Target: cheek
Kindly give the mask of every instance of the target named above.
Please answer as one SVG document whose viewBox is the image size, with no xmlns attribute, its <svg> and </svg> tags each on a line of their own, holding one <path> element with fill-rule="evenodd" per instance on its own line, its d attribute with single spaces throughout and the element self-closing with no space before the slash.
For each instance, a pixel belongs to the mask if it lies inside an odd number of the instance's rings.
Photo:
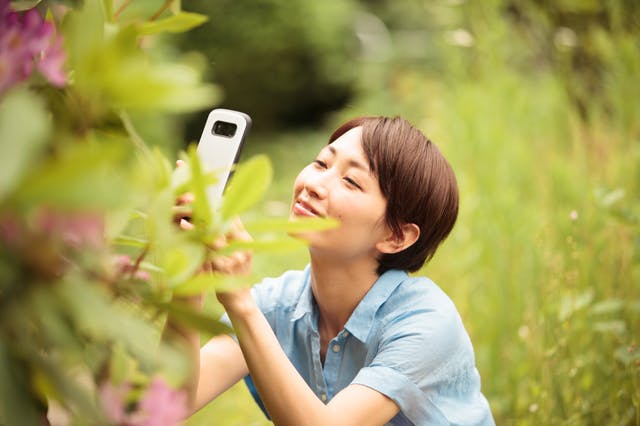
<svg viewBox="0 0 640 426">
<path fill-rule="evenodd" d="M 303 178 L 304 170 L 298 174 L 298 175 L 294 181 L 292 189 L 292 194 L 294 198 L 295 198 L 297 194 L 301 191 L 304 185 L 303 182 Z"/>
</svg>

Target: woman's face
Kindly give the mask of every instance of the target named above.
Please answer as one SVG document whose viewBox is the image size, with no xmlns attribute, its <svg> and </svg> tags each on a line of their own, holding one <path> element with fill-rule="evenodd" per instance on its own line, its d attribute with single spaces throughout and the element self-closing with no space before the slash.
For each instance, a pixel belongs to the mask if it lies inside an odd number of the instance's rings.
<svg viewBox="0 0 640 426">
<path fill-rule="evenodd" d="M 324 250 L 333 252 L 345 260 L 363 255 L 377 257 L 376 243 L 390 233 L 385 223 L 386 200 L 381 193 L 377 178 L 370 169 L 368 161 L 362 149 L 361 140 L 362 129 L 357 127 L 348 131 L 329 145 L 324 147 L 313 162 L 304 168 L 297 177 L 294 184 L 291 217 L 327 217 L 336 219 L 342 224 L 337 228 L 325 231 L 304 233 L 301 236 L 309 241 L 312 250 Z"/>
</svg>

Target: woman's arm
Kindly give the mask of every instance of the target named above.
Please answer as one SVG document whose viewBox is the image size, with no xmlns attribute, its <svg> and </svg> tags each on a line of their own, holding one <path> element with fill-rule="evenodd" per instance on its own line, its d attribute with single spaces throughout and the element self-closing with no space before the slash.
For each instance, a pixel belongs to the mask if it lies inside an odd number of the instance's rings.
<svg viewBox="0 0 640 426">
<path fill-rule="evenodd" d="M 200 343 L 200 335 L 198 331 L 183 326 L 175 322 L 169 316 L 165 330 L 165 334 L 183 343 L 186 347 L 191 360 L 192 369 L 190 377 L 185 386 L 188 395 L 189 407 L 189 416 L 193 414 L 233 385 L 248 373 L 248 369 L 239 346 L 230 336 L 224 335 L 215 336 L 201 348 Z M 183 300 L 196 309 L 200 309 L 202 304 L 201 296 Z"/>
<path fill-rule="evenodd" d="M 296 370 L 282 349 L 268 322 L 253 300 L 249 290 L 218 293 L 218 298 L 225 307 L 235 329 L 244 358 L 260 396 L 269 414 L 276 425 L 325 425 L 329 424 L 352 425 L 383 425 L 398 413 L 399 408 L 393 401 L 377 391 L 362 385 L 351 385 L 341 391 L 326 405 L 316 396 Z"/>
<path fill-rule="evenodd" d="M 196 391 L 192 403 L 192 414 L 203 407 L 248 374 L 248 368 L 238 344 L 229 335 L 220 335 L 214 337 L 199 350 L 199 371 L 197 375 Z"/>
</svg>

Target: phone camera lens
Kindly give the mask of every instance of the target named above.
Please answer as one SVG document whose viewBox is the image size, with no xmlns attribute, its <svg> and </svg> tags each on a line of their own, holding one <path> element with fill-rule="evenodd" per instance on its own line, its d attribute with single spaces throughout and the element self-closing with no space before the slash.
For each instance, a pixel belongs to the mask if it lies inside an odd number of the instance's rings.
<svg viewBox="0 0 640 426">
<path fill-rule="evenodd" d="M 222 121 L 216 121 L 213 126 L 213 134 L 220 135 L 228 137 L 233 137 L 235 134 L 237 129 L 237 125 L 233 123 Z"/>
</svg>

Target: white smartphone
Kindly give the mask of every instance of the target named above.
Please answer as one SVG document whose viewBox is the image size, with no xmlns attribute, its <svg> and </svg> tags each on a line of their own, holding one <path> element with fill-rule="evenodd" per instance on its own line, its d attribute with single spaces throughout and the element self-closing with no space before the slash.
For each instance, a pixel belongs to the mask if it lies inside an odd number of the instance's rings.
<svg viewBox="0 0 640 426">
<path fill-rule="evenodd" d="M 207 188 L 207 194 L 210 205 L 214 208 L 218 206 L 227 183 L 231 175 L 233 167 L 237 162 L 246 136 L 251 126 L 251 119 L 246 113 L 225 109 L 214 109 L 209 114 L 197 147 L 197 152 L 202 165 L 206 172 L 212 172 L 216 174 L 218 180 Z"/>
</svg>

